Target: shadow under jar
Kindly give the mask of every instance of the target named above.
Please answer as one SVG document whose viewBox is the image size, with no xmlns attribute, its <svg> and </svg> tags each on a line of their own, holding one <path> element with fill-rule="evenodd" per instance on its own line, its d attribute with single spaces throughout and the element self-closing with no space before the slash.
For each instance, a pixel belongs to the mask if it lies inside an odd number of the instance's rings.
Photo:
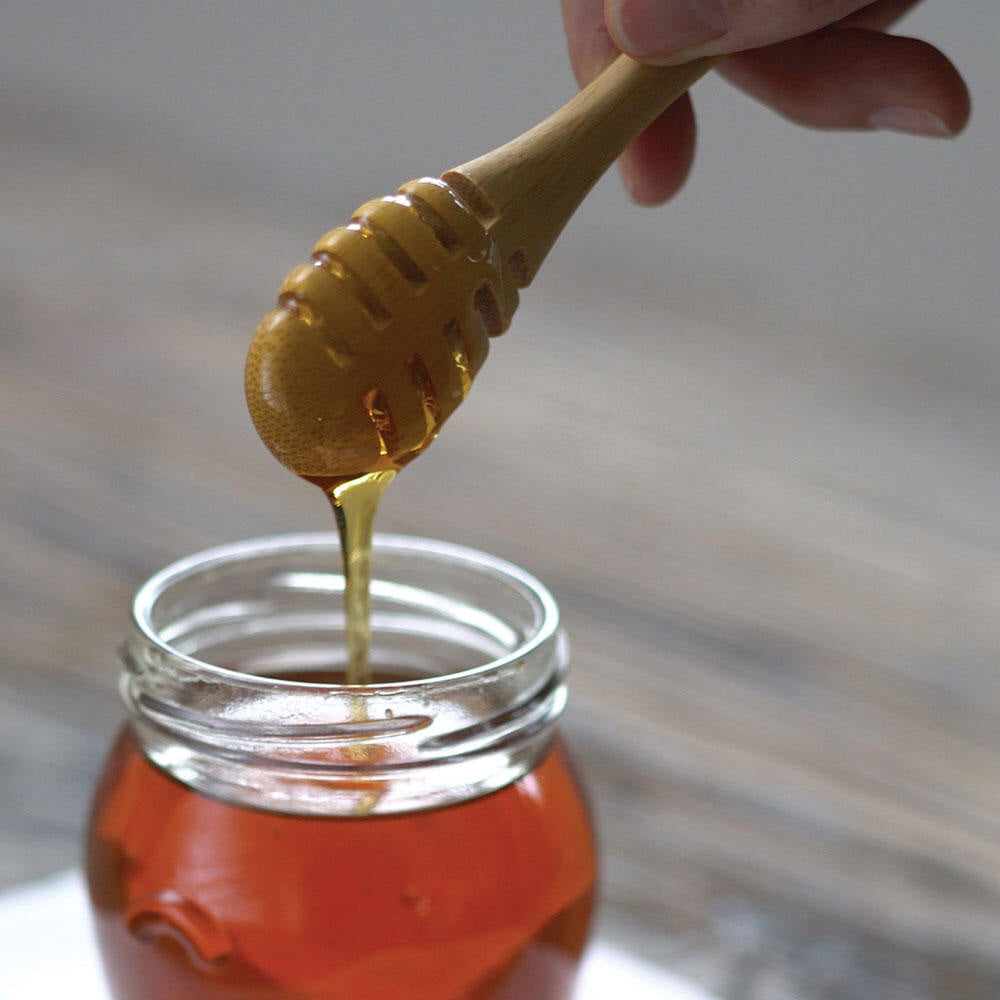
<svg viewBox="0 0 1000 1000">
<path fill-rule="evenodd" d="M 265 538 L 210 550 L 172 565 L 151 579 L 137 594 L 120 689 L 130 716 L 110 754 L 96 793 L 88 838 L 87 875 L 104 968 L 115 1000 L 397 1000 L 567 1000 L 591 919 L 595 868 L 590 818 L 555 730 L 566 696 L 567 647 L 553 599 L 537 581 L 512 565 L 473 550 L 415 538 L 376 536 L 372 593 L 373 668 L 376 684 L 343 686 L 344 628 L 339 540 L 333 533 Z"/>
</svg>

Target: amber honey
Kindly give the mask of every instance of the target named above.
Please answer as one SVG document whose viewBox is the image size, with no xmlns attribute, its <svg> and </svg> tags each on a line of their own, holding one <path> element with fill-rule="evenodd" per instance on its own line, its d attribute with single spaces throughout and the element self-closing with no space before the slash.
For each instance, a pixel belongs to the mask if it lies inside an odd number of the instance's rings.
<svg viewBox="0 0 1000 1000">
<path fill-rule="evenodd" d="M 500 791 L 454 805 L 406 814 L 355 819 L 290 816 L 231 805 L 194 792 L 149 763 L 126 729 L 115 744 L 96 798 L 86 865 L 107 976 L 115 1000 L 501 1000 L 563 1000 L 568 999 L 590 919 L 594 879 L 593 849 L 586 809 L 562 748 L 557 744 L 531 773 Z"/>
<path fill-rule="evenodd" d="M 551 595 L 522 570 L 480 552 L 424 539 L 376 537 L 379 575 L 372 592 L 374 683 L 353 685 L 343 641 L 349 624 L 333 598 L 346 584 L 330 570 L 340 542 L 333 534 L 286 536 L 236 543 L 183 559 L 151 579 L 136 596 L 121 688 L 129 718 L 110 755 L 95 798 L 88 837 L 87 874 L 101 953 L 113 1000 L 488 1000 L 569 1000 L 592 909 L 596 865 L 588 812 L 555 728 L 565 703 L 568 651 Z"/>
</svg>

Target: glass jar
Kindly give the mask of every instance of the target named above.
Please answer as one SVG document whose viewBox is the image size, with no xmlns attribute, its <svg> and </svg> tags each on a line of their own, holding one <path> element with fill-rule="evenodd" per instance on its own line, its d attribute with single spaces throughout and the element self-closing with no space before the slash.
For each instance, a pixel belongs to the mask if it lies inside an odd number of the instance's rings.
<svg viewBox="0 0 1000 1000">
<path fill-rule="evenodd" d="M 105 971 L 115 1000 L 312 1000 L 480 1000 L 568 999 L 592 910 L 595 865 L 589 816 L 555 729 L 565 703 L 568 650 L 553 599 L 537 580 L 510 564 L 470 549 L 416 538 L 376 536 L 372 590 L 373 684 L 358 688 L 341 685 L 344 655 L 339 539 L 332 533 L 264 538 L 217 548 L 178 562 L 153 577 L 135 597 L 131 635 L 124 642 L 121 690 L 129 718 L 110 754 L 96 793 L 88 839 L 87 876 Z"/>
</svg>

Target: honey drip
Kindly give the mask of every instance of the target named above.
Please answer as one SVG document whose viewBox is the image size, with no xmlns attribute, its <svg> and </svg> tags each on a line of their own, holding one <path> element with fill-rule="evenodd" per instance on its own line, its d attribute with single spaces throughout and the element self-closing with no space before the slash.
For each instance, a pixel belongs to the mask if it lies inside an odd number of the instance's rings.
<svg viewBox="0 0 1000 1000">
<path fill-rule="evenodd" d="M 345 585 L 344 600 L 346 619 L 347 659 L 346 680 L 347 684 L 366 684 L 371 682 L 371 670 L 369 661 L 370 639 L 370 595 L 373 525 L 379 502 L 385 489 L 396 476 L 394 469 L 367 474 L 333 487 L 328 492 L 335 514 L 340 535 Z"/>
<path fill-rule="evenodd" d="M 489 338 L 504 331 L 517 304 L 517 294 L 483 222 L 453 189 L 440 180 L 426 178 L 405 184 L 396 194 L 361 205 L 347 225 L 329 231 L 315 245 L 308 261 L 291 271 L 280 288 L 277 305 L 259 325 L 246 358 L 245 385 L 250 414 L 264 443 L 288 469 L 323 489 L 334 507 L 343 547 L 348 651 L 347 684 L 371 683 L 368 661 L 372 522 L 383 490 L 398 471 L 426 449 L 467 393 L 487 354 Z"/>
</svg>

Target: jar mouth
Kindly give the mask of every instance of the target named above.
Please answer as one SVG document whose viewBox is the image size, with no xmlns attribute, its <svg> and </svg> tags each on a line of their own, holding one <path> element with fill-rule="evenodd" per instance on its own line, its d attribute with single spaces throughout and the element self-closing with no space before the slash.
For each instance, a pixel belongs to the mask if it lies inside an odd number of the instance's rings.
<svg viewBox="0 0 1000 1000">
<path fill-rule="evenodd" d="M 170 565 L 140 588 L 133 605 L 133 627 L 121 650 L 125 667 L 120 687 L 133 730 L 147 756 L 179 781 L 226 801 L 270 810 L 318 815 L 389 813 L 452 803 L 502 787 L 533 768 L 547 748 L 565 704 L 568 648 L 553 597 L 534 577 L 506 561 L 459 545 L 406 536 L 376 535 L 373 550 L 372 613 L 372 664 L 391 678 L 362 686 L 339 682 L 346 659 L 340 543 L 334 532 L 256 538 L 207 550 Z"/>
<path fill-rule="evenodd" d="M 517 629 L 485 609 L 457 599 L 435 594 L 433 611 L 466 625 L 462 638 L 470 654 L 479 651 L 489 658 L 473 664 L 404 679 L 378 680 L 362 685 L 288 677 L 221 664 L 190 652 L 190 633 L 200 612 L 196 609 L 179 617 L 164 605 L 179 588 L 203 589 L 198 582 L 210 585 L 230 567 L 253 565 L 261 560 L 294 556 L 299 552 L 329 553 L 329 567 L 325 570 L 287 569 L 277 577 L 286 586 L 329 595 L 334 619 L 340 618 L 343 590 L 340 538 L 336 532 L 311 532 L 268 536 L 221 545 L 175 561 L 151 577 L 137 592 L 131 608 L 133 628 L 152 648 L 178 666 L 185 665 L 198 674 L 255 687 L 322 690 L 340 693 L 361 693 L 425 687 L 445 682 L 473 680 L 480 674 L 494 672 L 527 657 L 553 641 L 560 629 L 559 610 L 552 596 L 539 580 L 514 564 L 472 548 L 433 539 L 395 534 L 375 534 L 373 545 L 372 605 L 381 598 L 427 604 L 416 588 L 380 579 L 380 557 L 400 557 L 460 570 L 504 588 L 523 603 L 531 619 Z M 379 611 L 373 606 L 373 655 L 377 654 Z"/>
</svg>

